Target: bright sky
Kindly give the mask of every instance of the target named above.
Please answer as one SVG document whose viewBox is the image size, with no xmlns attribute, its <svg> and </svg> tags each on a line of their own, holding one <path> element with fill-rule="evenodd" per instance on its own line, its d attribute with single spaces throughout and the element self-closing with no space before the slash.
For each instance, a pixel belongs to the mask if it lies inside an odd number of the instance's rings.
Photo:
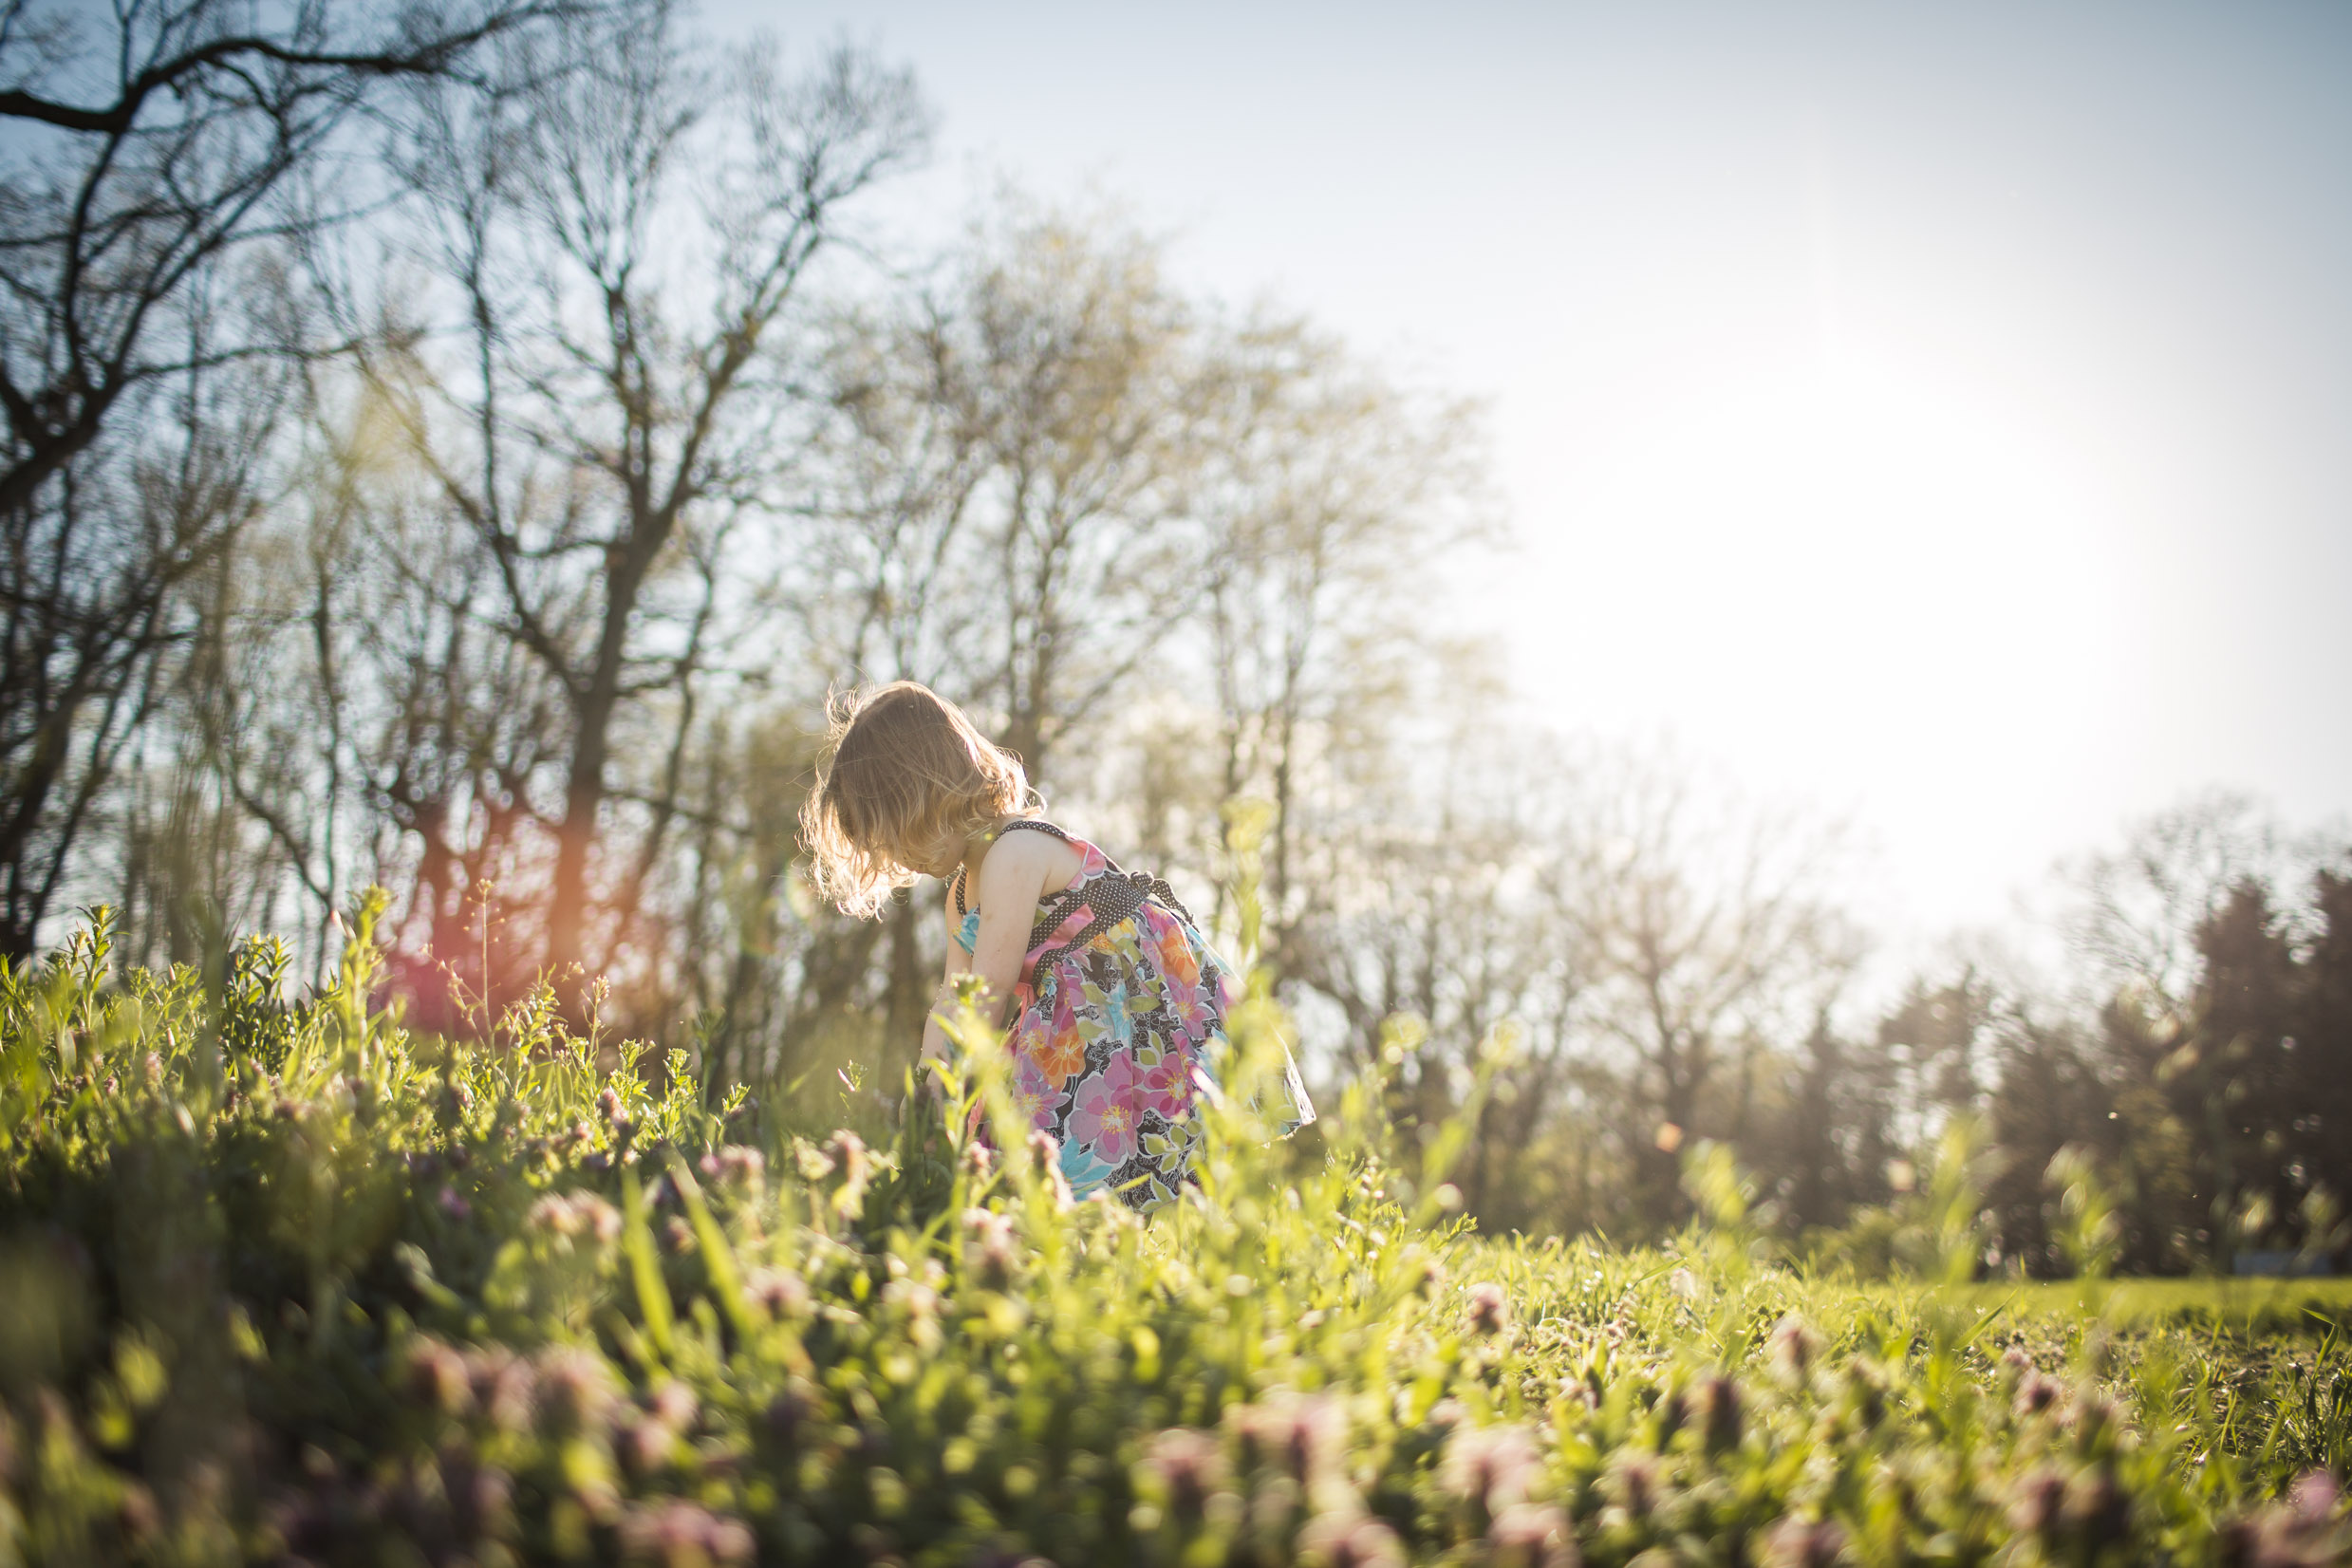
<svg viewBox="0 0 2352 1568">
<path fill-rule="evenodd" d="M 1173 238 L 1184 280 L 1238 301 L 1269 295 L 1447 388 L 1490 399 L 1500 482 L 1522 546 L 1480 589 L 1532 710 L 1563 728 L 1670 734 L 1768 793 L 1800 792 L 1856 818 L 1881 855 L 1880 897 L 1914 932 L 2000 920 L 2058 856 L 2110 839 L 2122 820 L 2214 783 L 2256 791 L 2299 824 L 2352 812 L 2352 11 L 2341 3 L 1805 5 L 1005 4 L 717 0 L 715 26 L 773 26 L 798 46 L 844 33 L 912 64 L 942 114 L 942 156 L 906 194 L 921 211 L 960 216 L 998 173 L 1051 198 L 1102 192 Z"/>
</svg>

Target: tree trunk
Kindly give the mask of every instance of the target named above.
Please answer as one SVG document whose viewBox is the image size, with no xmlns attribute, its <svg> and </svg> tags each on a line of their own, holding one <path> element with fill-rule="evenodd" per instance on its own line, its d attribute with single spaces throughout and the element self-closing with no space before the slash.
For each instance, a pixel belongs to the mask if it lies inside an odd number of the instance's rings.
<svg viewBox="0 0 2352 1568">
<path fill-rule="evenodd" d="M 1671 1229 L 1689 1215 L 1689 1202 L 1681 1187 L 1681 1151 L 1694 1135 L 1695 1104 L 1699 1086 L 1696 1073 L 1669 1070 L 1660 1103 L 1660 1121 L 1680 1130 L 1672 1148 L 1661 1148 L 1657 1128 L 1635 1129 L 1638 1201 L 1647 1217 L 1662 1228 Z"/>
<path fill-rule="evenodd" d="M 560 987 L 576 968 L 585 976 L 589 966 L 586 946 L 589 866 L 606 793 L 611 725 L 618 706 L 624 651 L 646 569 L 674 525 L 675 513 L 667 512 L 632 520 L 626 550 L 613 565 L 607 584 L 606 608 L 595 662 L 585 691 L 575 693 L 574 709 L 578 726 L 567 778 L 566 812 L 560 830 L 549 925 L 547 966 L 550 980 Z"/>
<path fill-rule="evenodd" d="M 926 984 L 921 940 L 922 909 L 909 893 L 903 893 L 894 902 L 887 920 L 891 945 L 885 1012 L 885 1035 L 875 1066 L 878 1092 L 887 1096 L 897 1094 L 919 1052 L 932 988 Z"/>
<path fill-rule="evenodd" d="M 1843 1070 L 1841 1044 L 1823 1020 L 1818 1020 L 1808 1046 L 1810 1060 L 1802 1081 L 1804 1090 L 1796 1112 L 1796 1140 L 1800 1163 L 1791 1198 L 1791 1221 L 1797 1230 L 1843 1223 L 1842 1204 L 1833 1206 L 1829 1174 L 1837 1154 L 1831 1144 L 1829 1099 L 1832 1083 Z"/>
<path fill-rule="evenodd" d="M 549 921 L 546 965 L 550 980 L 562 988 L 576 971 L 586 973 L 585 943 L 588 864 L 605 790 L 604 773 L 610 714 L 608 709 L 595 720 L 583 713 L 567 785 L 566 812 L 560 828 Z"/>
<path fill-rule="evenodd" d="M 7 877 L 4 908 L 0 908 L 0 954 L 20 965 L 33 958 L 38 924 L 46 910 L 50 882 L 35 871 L 33 840 L 57 782 L 66 767 L 75 719 L 88 692 L 88 684 L 78 673 L 60 702 L 36 729 L 31 760 L 16 781 L 10 812 L 0 827 L 0 874 Z"/>
</svg>

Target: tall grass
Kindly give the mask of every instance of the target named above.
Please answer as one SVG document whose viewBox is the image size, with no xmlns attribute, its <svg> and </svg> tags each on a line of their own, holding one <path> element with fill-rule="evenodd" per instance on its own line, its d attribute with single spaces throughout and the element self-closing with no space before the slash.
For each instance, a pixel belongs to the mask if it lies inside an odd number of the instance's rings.
<svg viewBox="0 0 2352 1568">
<path fill-rule="evenodd" d="M 886 1147 L 768 1133 L 739 1095 L 708 1105 L 684 1063 L 568 1031 L 544 993 L 515 1007 L 478 1049 L 415 1038 L 379 1003 L 374 901 L 357 910 L 336 984 L 306 1001 L 281 1000 L 282 948 L 250 940 L 207 971 L 114 971 L 102 918 L 44 964 L 0 977 L 0 1561 L 139 1561 L 1175 1564 L 2333 1561 L 2352 1546 L 2332 1485 L 2352 1463 L 2352 1383 L 2336 1326 L 2132 1319 L 2099 1298 L 2025 1303 L 1969 1285 L 1970 1151 L 1955 1144 L 1936 1177 L 1949 1280 L 1867 1288 L 1791 1270 L 1769 1257 L 1727 1154 L 1698 1150 L 1689 1173 L 1703 1220 L 1666 1250 L 1474 1235 L 1446 1181 L 1472 1118 L 1401 1146 L 1363 1090 L 1343 1094 L 1314 1160 L 1269 1138 L 1253 1107 L 1279 1018 L 1261 980 L 1241 1010 L 1197 1193 L 1147 1220 L 1104 1200 L 1076 1204 L 1005 1115 L 999 1055 L 968 1008 L 956 1023 L 962 1057 Z"/>
</svg>

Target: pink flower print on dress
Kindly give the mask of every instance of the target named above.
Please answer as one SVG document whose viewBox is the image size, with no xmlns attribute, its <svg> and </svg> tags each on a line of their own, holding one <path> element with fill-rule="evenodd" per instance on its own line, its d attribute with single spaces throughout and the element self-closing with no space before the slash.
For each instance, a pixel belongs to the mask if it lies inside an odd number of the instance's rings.
<svg viewBox="0 0 2352 1568">
<path fill-rule="evenodd" d="M 1115 1168 L 1135 1152 L 1140 1116 L 1138 1102 L 1139 1074 L 1131 1053 L 1114 1053 L 1101 1072 L 1080 1083 L 1067 1124 L 1069 1140 L 1092 1150 L 1096 1157 Z"/>
<path fill-rule="evenodd" d="M 1144 1070 L 1141 1079 L 1143 1107 L 1171 1123 L 1181 1119 L 1186 1113 L 1194 1090 L 1191 1064 L 1183 1051 L 1171 1047 L 1164 1050 L 1158 1059 Z"/>
<path fill-rule="evenodd" d="M 1010 1088 L 1010 1095 L 1017 1114 L 1025 1118 L 1032 1127 L 1051 1129 L 1056 1111 L 1063 1097 L 1063 1080 L 1052 1078 L 1034 1060 L 1022 1059 L 1016 1068 Z"/>
<path fill-rule="evenodd" d="M 1212 1007 L 1207 988 L 1197 982 L 1189 984 L 1171 984 L 1168 989 L 1167 1003 L 1168 1011 L 1185 1038 L 1197 1042 L 1220 1027 L 1219 1011 Z"/>
</svg>

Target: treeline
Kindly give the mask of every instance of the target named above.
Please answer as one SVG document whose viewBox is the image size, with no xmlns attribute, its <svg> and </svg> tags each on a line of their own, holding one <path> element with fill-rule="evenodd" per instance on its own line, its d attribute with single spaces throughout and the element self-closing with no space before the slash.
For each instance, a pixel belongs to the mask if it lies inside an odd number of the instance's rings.
<svg viewBox="0 0 2352 1568">
<path fill-rule="evenodd" d="M 744 1082 L 781 1119 L 874 1113 L 913 1050 L 943 941 L 926 893 L 860 924 L 817 908 L 794 870 L 793 818 L 827 693 L 851 681 L 919 678 L 972 705 L 1072 819 L 1129 861 L 1161 867 L 1223 924 L 1235 813 L 1256 822 L 1266 946 L 1321 1083 L 1370 1074 L 1406 1136 L 1490 1084 L 1464 1196 L 1488 1226 L 1653 1234 L 1681 1221 L 1680 1159 L 1701 1138 L 1733 1146 L 1792 1241 L 1877 1262 L 1903 1250 L 1910 1175 L 1954 1115 L 1984 1119 L 2002 1266 L 2055 1267 L 2043 1176 L 2063 1148 L 2102 1172 L 2132 1267 L 2225 1266 L 2236 1249 L 2330 1245 L 2352 1120 L 2342 846 L 2286 860 L 2245 849 L 2248 815 L 2210 803 L 2159 825 L 2082 888 L 2075 981 L 2027 983 L 1983 964 L 1926 976 L 1875 1026 L 1854 1024 L 1864 936 L 1839 908 L 1840 841 L 1808 817 L 1767 810 L 1671 756 L 1532 735 L 1475 636 L 1477 574 L 1499 569 L 1477 408 L 1402 379 L 1297 317 L 1201 298 L 1167 276 L 1159 245 L 1118 213 L 990 195 L 960 239 L 928 250 L 885 230 L 874 197 L 925 155 L 932 117 L 909 73 L 853 47 L 797 62 L 772 45 L 714 49 L 667 3 L 475 0 L 470 9 L 305 8 L 264 28 L 241 7 L 201 0 L 163 12 L 35 6 L 0 36 L 7 196 L 0 201 L 6 629 L 0 700 L 0 950 L 22 961 L 92 902 L 115 905 L 126 961 L 215 963 L 235 931 L 292 931 L 292 980 L 322 973 L 337 943 L 328 918 L 371 882 L 393 890 L 398 984 L 415 1022 L 465 1036 L 546 980 L 575 1020 L 691 1051 L 706 1083 Z"/>
<path fill-rule="evenodd" d="M 2209 794 L 2133 826 L 2121 847 L 2063 869 L 2048 925 L 2064 957 L 2054 969 L 1990 937 L 1953 943 L 1881 1005 L 1868 1006 L 1860 979 L 1869 944 L 1836 900 L 1837 836 L 1756 810 L 1698 774 L 1601 756 L 1498 787 L 1506 806 L 1483 821 L 1449 805 L 1446 831 L 1409 855 L 1360 860 L 1364 905 L 1318 910 L 1294 939 L 1301 1001 L 1337 1000 L 1349 1016 L 1347 1071 L 1378 1074 L 1400 1125 L 1426 1125 L 1457 1104 L 1483 1067 L 1494 1081 L 1460 1185 L 1490 1226 L 1650 1236 L 1688 1216 L 1680 1173 L 1699 1139 L 1727 1144 L 1755 1185 L 1760 1216 L 1794 1255 L 1878 1274 L 1932 1259 L 1949 1194 L 1929 1189 L 1953 1132 L 1971 1152 L 1961 1188 L 1981 1192 L 1988 1273 L 2068 1274 L 2095 1251 L 2110 1265 L 2144 1273 L 2330 1268 L 2352 1256 L 2342 1203 L 2352 1187 L 2352 863 L 2341 836 L 2290 840 L 2245 799 Z"/>
</svg>

